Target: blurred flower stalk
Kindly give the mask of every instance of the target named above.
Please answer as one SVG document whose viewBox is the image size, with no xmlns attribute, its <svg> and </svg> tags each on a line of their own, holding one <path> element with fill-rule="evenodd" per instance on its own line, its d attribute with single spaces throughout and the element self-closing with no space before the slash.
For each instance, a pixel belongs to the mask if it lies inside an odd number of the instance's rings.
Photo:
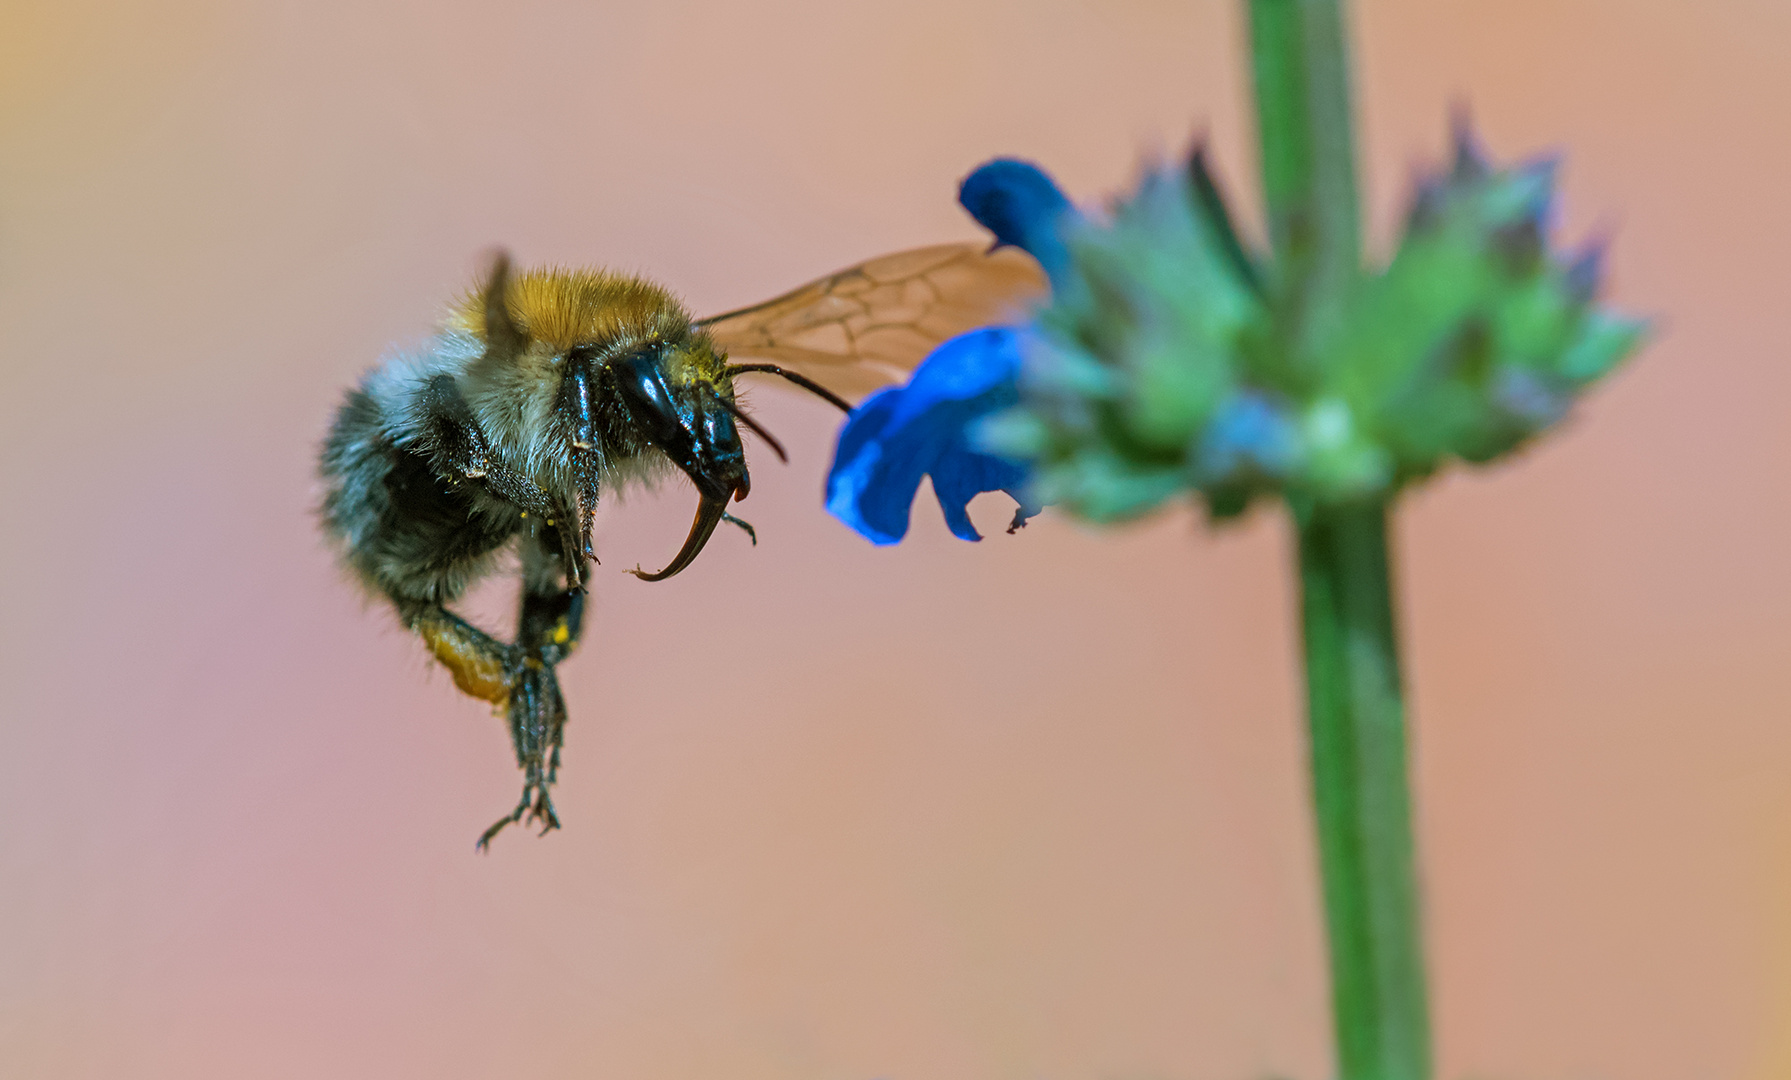
<svg viewBox="0 0 1791 1080">
<path fill-rule="evenodd" d="M 1427 1080 L 1431 1053 L 1412 824 L 1405 714 L 1388 541 L 1389 514 L 1402 488 L 1454 459 L 1480 464 L 1501 457 L 1561 420 L 1577 395 L 1639 345 L 1645 326 L 1598 307 L 1599 249 L 1563 257 L 1550 249 L 1554 162 L 1494 168 L 1458 120 L 1453 164 L 1420 182 L 1397 250 L 1384 269 L 1363 267 L 1342 0 L 1247 0 L 1270 252 L 1256 253 L 1242 242 L 1200 150 L 1185 166 L 1155 170 L 1102 221 L 1078 214 L 1042 172 L 1021 162 L 993 161 L 966 180 L 960 200 L 998 239 L 1031 251 L 1051 277 L 1053 300 L 1025 326 L 981 329 L 940 346 L 907 385 L 872 397 L 847 421 L 829 487 L 829 508 L 877 542 L 900 540 L 922 473 L 930 473 L 953 532 L 976 540 L 963 506 L 981 490 L 1009 490 L 1021 504 L 1015 525 L 1047 503 L 1094 522 L 1123 521 L 1193 492 L 1214 522 L 1236 517 L 1264 495 L 1284 501 L 1297 529 L 1313 790 L 1329 942 L 1338 1073 L 1342 1080 Z"/>
</svg>

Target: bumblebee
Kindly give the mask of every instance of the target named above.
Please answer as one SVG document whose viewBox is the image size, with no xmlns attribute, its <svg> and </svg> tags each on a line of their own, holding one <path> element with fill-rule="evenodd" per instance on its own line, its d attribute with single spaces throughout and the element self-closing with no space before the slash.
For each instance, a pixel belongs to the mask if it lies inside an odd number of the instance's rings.
<svg viewBox="0 0 1791 1080">
<path fill-rule="evenodd" d="M 560 826 L 549 793 L 557 778 L 567 713 L 555 672 L 580 639 L 591 572 L 593 516 L 602 493 L 676 467 L 697 489 L 698 509 L 682 549 L 658 572 L 630 571 L 645 581 L 662 581 L 688 568 L 723 521 L 752 528 L 727 512 L 752 486 L 740 430 L 754 431 L 781 458 L 783 447 L 741 408 L 734 380 L 752 374 L 779 377 L 849 410 L 853 398 L 905 376 L 940 340 L 1005 317 L 1046 289 L 1038 265 L 1017 249 L 958 243 L 897 253 L 832 274 L 759 305 L 698 321 L 665 288 L 639 277 L 602 270 L 515 270 L 501 254 L 422 349 L 392 354 L 347 392 L 321 449 L 322 523 L 346 566 L 372 594 L 384 597 L 464 691 L 505 715 L 523 782 L 521 801 L 479 837 L 481 851 L 508 824 L 532 821 L 544 834 Z M 521 607 L 514 638 L 506 643 L 449 609 L 472 584 L 512 561 L 521 569 Z"/>
</svg>

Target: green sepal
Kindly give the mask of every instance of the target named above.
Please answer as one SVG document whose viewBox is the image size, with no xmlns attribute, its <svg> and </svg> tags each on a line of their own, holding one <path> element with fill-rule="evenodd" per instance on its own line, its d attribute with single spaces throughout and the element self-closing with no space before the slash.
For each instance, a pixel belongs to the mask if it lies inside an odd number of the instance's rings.
<svg viewBox="0 0 1791 1080">
<path fill-rule="evenodd" d="M 1592 311 L 1587 314 L 1580 327 L 1578 334 L 1561 356 L 1556 369 L 1562 376 L 1579 385 L 1584 385 L 1601 378 L 1637 349 L 1649 333 L 1650 323 L 1646 320 L 1629 318 L 1602 311 Z"/>
<path fill-rule="evenodd" d="M 1056 460 L 1034 472 L 1028 494 L 1043 504 L 1056 504 L 1094 522 L 1108 522 L 1135 517 L 1151 510 L 1186 486 L 1185 475 L 1173 466 L 1154 466 L 1138 462 L 1099 446 L 1082 449 L 1071 456 Z"/>
</svg>

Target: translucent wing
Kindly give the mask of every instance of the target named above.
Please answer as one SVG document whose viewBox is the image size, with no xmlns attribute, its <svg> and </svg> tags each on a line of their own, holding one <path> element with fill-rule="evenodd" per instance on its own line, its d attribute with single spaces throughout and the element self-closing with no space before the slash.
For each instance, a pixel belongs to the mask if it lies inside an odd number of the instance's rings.
<svg viewBox="0 0 1791 1080">
<path fill-rule="evenodd" d="M 734 361 L 768 361 L 806 376 L 852 401 L 882 386 L 903 380 L 940 341 L 979 326 L 998 324 L 1024 316 L 1031 303 L 1046 296 L 1046 277 L 1033 258 L 1010 246 L 990 252 L 985 242 L 929 246 L 880 257 L 815 281 L 766 302 L 701 321 L 716 342 Z"/>
</svg>

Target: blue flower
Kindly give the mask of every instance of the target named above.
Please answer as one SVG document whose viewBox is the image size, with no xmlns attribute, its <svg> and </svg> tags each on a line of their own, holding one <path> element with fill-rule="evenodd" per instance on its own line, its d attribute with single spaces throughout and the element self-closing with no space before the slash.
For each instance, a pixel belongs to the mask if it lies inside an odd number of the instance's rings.
<svg viewBox="0 0 1791 1080">
<path fill-rule="evenodd" d="M 981 538 L 965 513 L 968 502 L 983 491 L 1005 491 L 1022 504 L 1014 522 L 1016 526 L 1038 509 L 1028 506 L 1020 493 L 1028 472 L 1024 465 L 980 451 L 972 444 L 970 428 L 983 417 L 1018 404 L 1017 378 L 1021 362 L 1024 331 L 994 326 L 964 333 L 936 347 L 904 386 L 881 389 L 853 411 L 842 429 L 827 484 L 827 509 L 876 544 L 894 544 L 904 537 L 921 478 L 928 473 L 952 533 L 971 542 Z"/>
<path fill-rule="evenodd" d="M 928 474 L 952 534 L 969 541 L 981 539 L 966 513 L 967 503 L 981 492 L 1004 491 L 1020 503 L 1010 532 L 1040 510 L 1022 495 L 1029 473 L 1028 465 L 978 449 L 972 433 L 984 418 L 1018 404 L 1018 381 L 1027 332 L 1019 327 L 987 327 L 965 333 L 938 345 L 904 385 L 876 392 L 851 412 L 841 430 L 827 484 L 827 509 L 876 544 L 894 544 L 905 536 L 921 477 Z M 1018 246 L 1039 261 L 1055 284 L 1069 268 L 1069 257 L 1062 226 L 1077 219 L 1075 209 L 1046 174 L 1026 162 L 997 158 L 972 173 L 960 188 L 960 203 L 1004 245 Z"/>
</svg>

